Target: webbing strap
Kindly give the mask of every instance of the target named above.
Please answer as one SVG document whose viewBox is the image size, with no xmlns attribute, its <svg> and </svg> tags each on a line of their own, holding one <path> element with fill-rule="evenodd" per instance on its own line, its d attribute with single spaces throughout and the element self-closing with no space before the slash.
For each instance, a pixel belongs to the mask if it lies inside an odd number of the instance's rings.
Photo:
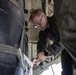
<svg viewBox="0 0 76 75">
<path fill-rule="evenodd" d="M 6 53 L 16 55 L 18 56 L 19 55 L 18 50 L 18 49 L 12 46 L 7 45 L 3 44 L 0 44 L 0 53 Z"/>
<path fill-rule="evenodd" d="M 5 53 L 9 54 L 16 55 L 21 62 L 21 57 L 19 49 L 16 48 L 12 46 L 3 44 L 0 44 L 0 53 Z"/>
<path fill-rule="evenodd" d="M 22 14 L 22 15 L 24 19 L 24 11 L 22 3 L 23 4 L 20 0 L 10 0 L 10 2 L 11 2 L 19 9 Z"/>
<path fill-rule="evenodd" d="M 16 55 L 20 61 L 21 63 L 22 61 L 22 66 L 24 70 L 24 66 L 22 53 L 20 49 L 15 48 L 15 47 L 3 44 L 0 44 L 0 53 L 5 53 L 9 54 Z"/>
<path fill-rule="evenodd" d="M 17 1 L 15 0 L 10 0 L 15 6 L 19 8 L 19 5 Z"/>
</svg>

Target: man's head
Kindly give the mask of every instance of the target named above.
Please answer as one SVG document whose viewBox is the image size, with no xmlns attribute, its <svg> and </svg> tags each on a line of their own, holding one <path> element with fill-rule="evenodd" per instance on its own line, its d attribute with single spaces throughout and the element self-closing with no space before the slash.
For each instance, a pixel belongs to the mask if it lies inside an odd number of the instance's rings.
<svg viewBox="0 0 76 75">
<path fill-rule="evenodd" d="M 47 25 L 47 17 L 41 9 L 37 9 L 32 12 L 29 20 L 33 23 L 34 28 L 36 28 L 43 31 L 46 29 Z"/>
</svg>

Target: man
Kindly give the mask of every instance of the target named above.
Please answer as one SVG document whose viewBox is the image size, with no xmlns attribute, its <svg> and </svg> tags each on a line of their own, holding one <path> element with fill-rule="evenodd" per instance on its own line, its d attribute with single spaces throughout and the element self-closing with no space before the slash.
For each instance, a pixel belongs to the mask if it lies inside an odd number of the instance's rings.
<svg viewBox="0 0 76 75">
<path fill-rule="evenodd" d="M 47 37 L 46 37 L 47 35 L 51 35 L 52 36 L 52 40 L 54 40 L 54 44 L 52 46 L 49 46 L 48 48 L 43 48 L 44 49 L 38 50 L 38 52 L 39 53 L 37 57 L 38 59 L 37 62 L 41 62 L 41 61 L 44 61 L 45 57 L 46 54 L 45 53 L 47 52 L 48 55 L 50 53 L 54 55 L 56 55 L 59 52 L 59 50 L 63 50 L 63 48 L 61 47 L 61 45 L 59 44 L 60 38 L 59 38 L 58 28 L 57 28 L 57 25 L 55 24 L 55 17 L 53 16 L 52 17 L 48 17 L 43 12 L 41 9 L 38 9 L 32 12 L 31 16 L 31 15 L 29 20 L 33 23 L 34 28 L 40 29 L 39 30 L 41 30 L 39 37 L 40 39 L 38 43 L 38 46 L 41 46 L 41 43 L 43 45 L 47 41 L 45 39 L 46 39 Z M 46 46 L 43 46 L 43 47 L 46 47 Z M 43 57 L 42 59 L 41 57 Z M 52 20 L 50 21 L 50 20 Z M 43 50 L 41 51 L 41 50 Z M 45 41 L 44 40 L 45 40 Z M 43 42 L 44 41 L 44 42 Z M 54 44 L 55 44 L 55 45 Z M 41 47 L 42 48 L 42 47 Z M 46 50 L 45 50 L 46 49 Z"/>
<path fill-rule="evenodd" d="M 39 39 L 37 47 L 39 55 L 38 53 L 37 58 L 36 64 L 37 63 L 41 62 L 45 60 L 45 56 L 49 55 L 50 54 L 56 55 L 56 54 L 64 49 L 59 42 L 60 40 L 59 34 L 57 26 L 55 22 L 55 17 L 54 16 L 50 17 L 47 17 L 43 12 L 41 9 L 36 9 L 38 10 L 34 10 L 31 15 L 30 17 L 30 21 L 34 24 L 34 27 L 39 29 L 40 30 L 41 30 L 39 34 Z M 47 39 L 53 40 L 55 42 L 53 44 L 48 47 L 47 46 Z M 67 69 L 70 70 L 70 72 L 67 72 L 66 75 L 68 74 L 71 75 L 71 70 L 72 69 Z M 66 69 L 68 67 L 67 65 Z M 68 57 L 69 59 L 69 54 Z"/>
<path fill-rule="evenodd" d="M 59 31 L 60 36 L 60 40 L 64 47 L 64 49 L 65 47 L 68 53 L 69 53 L 72 58 L 72 65 L 74 66 L 72 66 L 74 73 L 74 75 L 76 74 L 76 0 L 66 0 L 68 1 L 64 0 L 54 0 L 54 14 L 56 19 L 56 23 Z"/>
</svg>

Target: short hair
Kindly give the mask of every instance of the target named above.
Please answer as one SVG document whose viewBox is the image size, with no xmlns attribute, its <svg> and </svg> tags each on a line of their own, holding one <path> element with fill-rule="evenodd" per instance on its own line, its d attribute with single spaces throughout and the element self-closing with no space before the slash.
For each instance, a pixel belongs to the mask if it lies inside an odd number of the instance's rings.
<svg viewBox="0 0 76 75">
<path fill-rule="evenodd" d="M 32 11 L 30 16 L 29 21 L 32 21 L 33 20 L 35 16 L 39 16 L 44 12 L 40 9 L 37 9 Z"/>
</svg>

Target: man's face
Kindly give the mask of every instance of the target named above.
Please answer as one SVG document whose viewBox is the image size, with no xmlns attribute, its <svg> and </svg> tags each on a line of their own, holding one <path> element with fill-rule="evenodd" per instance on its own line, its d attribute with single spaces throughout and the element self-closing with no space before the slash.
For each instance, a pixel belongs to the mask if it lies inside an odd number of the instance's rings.
<svg viewBox="0 0 76 75">
<path fill-rule="evenodd" d="M 47 24 L 47 20 L 46 15 L 42 14 L 41 16 L 35 16 L 33 20 L 32 21 L 32 22 L 34 25 L 33 24 L 34 28 L 36 28 L 43 31 L 46 29 Z"/>
</svg>

